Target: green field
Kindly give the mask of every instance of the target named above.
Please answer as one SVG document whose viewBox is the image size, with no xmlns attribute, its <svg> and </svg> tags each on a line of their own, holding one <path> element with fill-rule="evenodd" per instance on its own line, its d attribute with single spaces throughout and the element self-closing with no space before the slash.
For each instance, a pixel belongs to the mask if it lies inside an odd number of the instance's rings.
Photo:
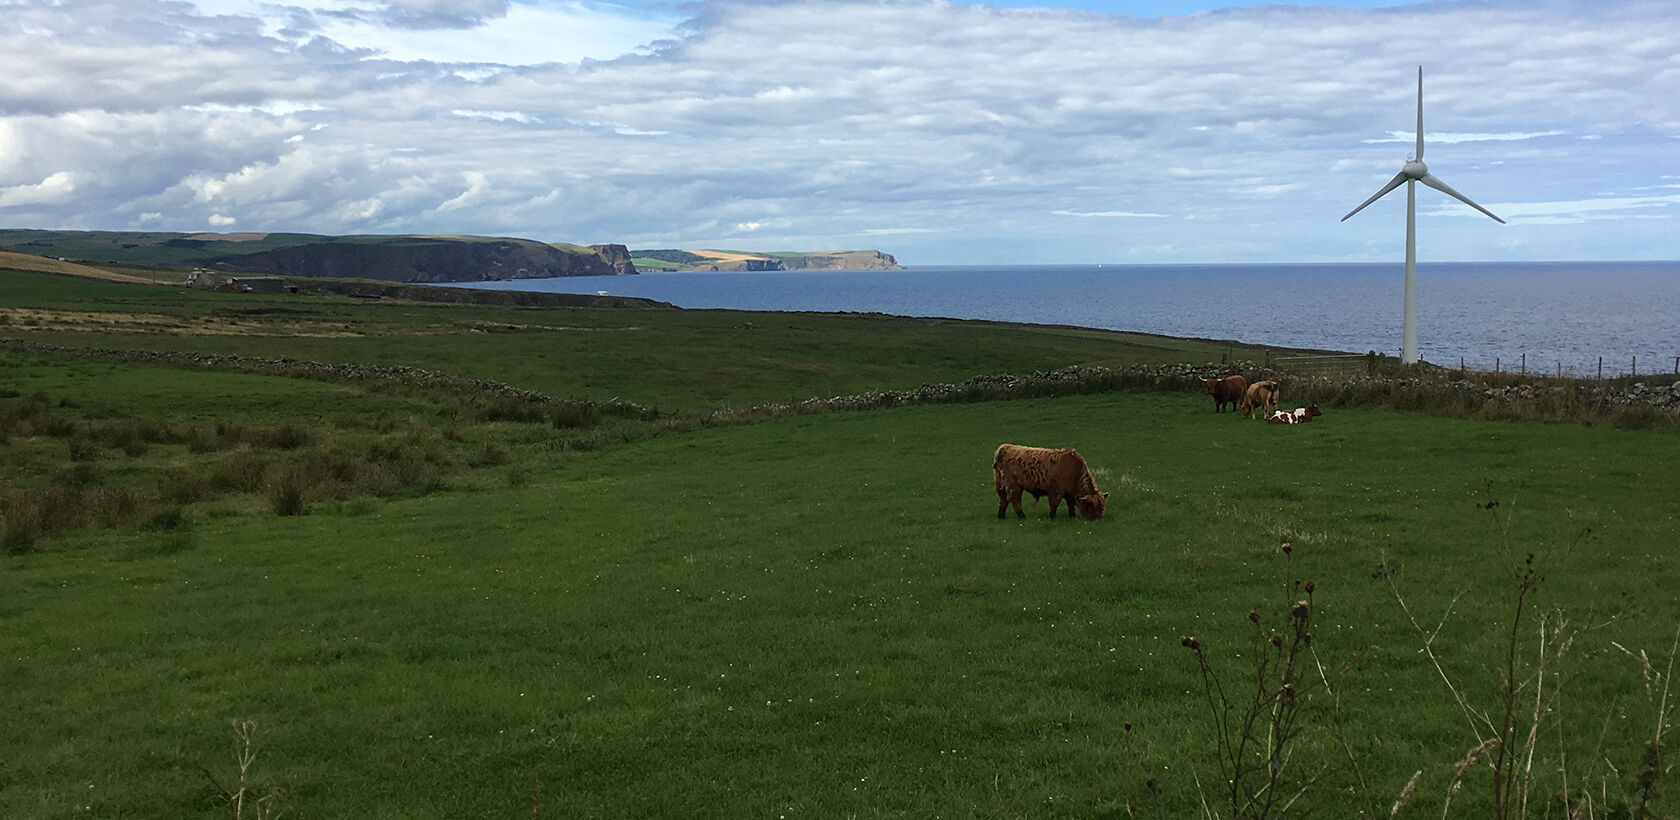
<svg viewBox="0 0 1680 820">
<path fill-rule="evenodd" d="M 0 719 L 0 817 L 225 816 L 239 777 L 232 723 L 250 721 L 256 754 L 244 782 L 295 817 L 986 817 L 1385 816 L 1414 817 L 1673 816 L 1667 679 L 1677 633 L 1674 432 L 1451 418 L 1374 406 L 1335 407 L 1306 427 L 1245 423 L 1192 392 L 1137 390 L 802 415 L 713 414 L 718 410 L 1065 367 L 1212 361 L 1256 352 L 1228 345 L 1066 329 L 857 316 L 676 311 L 530 310 L 205 294 L 0 272 L 0 336 L 75 348 L 183 352 L 413 367 L 533 389 L 570 402 L 511 402 L 457 385 L 0 350 L 0 479 L 14 506 L 73 496 L 87 516 L 12 540 L 0 561 L 0 655 L 8 705 Z M 997 517 L 990 453 L 1002 442 L 1079 447 L 1111 498 L 1103 521 Z M 1227 782 L 1232 759 L 1257 797 L 1233 812 Z M 139 330 L 121 317 L 181 317 L 181 331 Z M 1277 751 L 1278 783 L 1262 792 L 1268 745 Z M 1211 700 L 1190 635 L 1220 682 Z"/>
</svg>

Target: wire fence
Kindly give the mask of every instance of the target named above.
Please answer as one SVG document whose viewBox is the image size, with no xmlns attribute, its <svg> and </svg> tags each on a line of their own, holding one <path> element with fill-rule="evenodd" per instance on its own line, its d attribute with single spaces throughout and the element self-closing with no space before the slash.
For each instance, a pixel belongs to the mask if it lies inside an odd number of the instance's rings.
<svg viewBox="0 0 1680 820">
<path fill-rule="evenodd" d="M 1514 358 L 1494 357 L 1490 365 L 1485 361 L 1472 363 L 1462 356 L 1454 369 L 1450 363 L 1441 366 L 1464 373 L 1490 373 L 1496 375 L 1598 381 L 1647 377 L 1680 377 L 1680 356 L 1608 358 L 1598 357 L 1583 364 L 1565 364 L 1558 360 L 1546 361 L 1520 353 Z M 1339 379 L 1376 374 L 1380 368 L 1393 365 L 1394 358 L 1375 354 L 1272 354 L 1269 350 L 1264 353 L 1262 366 L 1309 376 Z M 1228 353 L 1224 361 L 1232 361 Z"/>
<path fill-rule="evenodd" d="M 1642 363 L 1638 356 L 1631 356 L 1626 359 L 1609 359 L 1598 357 L 1595 365 L 1588 365 L 1584 371 L 1574 366 L 1566 368 L 1561 361 L 1554 362 L 1550 368 L 1538 360 L 1532 366 L 1526 354 L 1520 354 L 1514 359 L 1495 357 L 1492 371 L 1496 374 L 1600 380 L 1608 379 L 1666 375 L 1680 376 L 1680 356 L 1648 358 Z M 1467 370 L 1465 360 L 1460 358 L 1459 371 Z"/>
<path fill-rule="evenodd" d="M 1366 354 L 1329 354 L 1274 356 L 1267 354 L 1266 359 L 1267 366 L 1304 375 L 1328 378 L 1346 378 L 1371 373 L 1375 366 L 1376 356 Z"/>
</svg>

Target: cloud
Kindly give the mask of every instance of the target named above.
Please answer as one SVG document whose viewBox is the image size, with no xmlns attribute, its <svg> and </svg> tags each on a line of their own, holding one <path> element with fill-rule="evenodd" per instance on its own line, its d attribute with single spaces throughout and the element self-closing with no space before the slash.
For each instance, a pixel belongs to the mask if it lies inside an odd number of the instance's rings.
<svg viewBox="0 0 1680 820">
<path fill-rule="evenodd" d="M 1431 132 L 1426 130 L 1425 135 L 1425 145 L 1452 144 L 1471 142 L 1502 141 L 1519 141 L 1564 135 L 1565 131 L 1553 130 L 1537 132 L 1480 133 Z M 1388 143 L 1415 144 L 1415 135 L 1411 132 L 1391 131 L 1389 137 L 1363 140 L 1368 144 L 1383 144 Z"/>
<path fill-rule="evenodd" d="M 470 171 L 465 174 L 467 185 L 466 190 L 439 205 L 436 210 L 441 213 L 466 208 L 478 201 L 483 200 L 490 189 L 486 176 L 482 173 L 477 171 Z M 377 212 L 376 208 L 365 216 L 370 216 Z"/>
<path fill-rule="evenodd" d="M 11 207 L 27 205 L 57 204 L 70 201 L 77 188 L 73 174 L 61 171 L 50 175 L 38 183 L 17 185 L 0 189 L 0 207 Z"/>
<path fill-rule="evenodd" d="M 1520 202 L 1505 203 L 1489 207 L 1509 222 L 1533 224 L 1572 224 L 1601 219 L 1640 218 L 1672 218 L 1676 215 L 1672 206 L 1680 205 L 1680 194 L 1662 195 L 1607 197 L 1562 201 Z M 1460 215 L 1481 216 L 1465 206 L 1452 207 L 1441 204 L 1431 212 L 1437 215 Z"/>
<path fill-rule="evenodd" d="M 454 109 L 450 112 L 455 116 L 470 119 L 481 119 L 506 122 L 510 121 L 525 124 L 536 124 L 541 123 L 539 119 L 518 111 L 477 111 L 465 109 Z"/>
<path fill-rule="evenodd" d="M 313 14 L 309 19 L 313 32 L 354 48 L 367 48 L 390 60 L 519 65 L 610 59 L 646 48 L 653 43 L 671 37 L 679 19 L 665 12 L 637 13 L 623 6 L 556 0 L 513 2 L 506 0 L 415 0 L 382 4 L 374 8 L 353 7 Z"/>
<path fill-rule="evenodd" d="M 1124 211 L 1083 211 L 1057 210 L 1052 213 L 1059 215 L 1086 218 L 1098 217 L 1103 218 L 1169 218 L 1168 214 Z"/>
<path fill-rule="evenodd" d="M 1680 29 L 1667 2 L 1435 3 L 1382 10 L 1273 5 L 1153 19 L 1048 8 L 1012 9 L 917 0 L 714 0 L 646 9 L 555 0 L 261 3 L 257 0 L 24 0 L 0 20 L 0 220 L 9 225 L 166 229 L 225 217 L 252 231 L 483 233 L 580 242 L 631 241 L 672 248 L 747 233 L 765 248 L 848 247 L 876 241 L 909 262 L 1385 258 L 1393 252 L 1391 201 L 1344 225 L 1335 221 L 1397 172 L 1412 138 L 1416 65 L 1424 63 L 1431 170 L 1511 221 L 1497 247 L 1473 232 L 1432 234 L 1419 248 L 1432 258 L 1598 254 L 1607 242 L 1673 256 L 1680 225 L 1651 180 L 1678 177 Z M 1538 219 L 1573 220 L 1590 213 L 1597 233 L 1566 224 L 1530 230 Z"/>
<path fill-rule="evenodd" d="M 506 16 L 509 8 L 509 0 L 385 0 L 376 6 L 377 17 L 388 25 L 405 28 L 440 28 L 463 29 L 475 27 L 487 21 Z"/>
</svg>

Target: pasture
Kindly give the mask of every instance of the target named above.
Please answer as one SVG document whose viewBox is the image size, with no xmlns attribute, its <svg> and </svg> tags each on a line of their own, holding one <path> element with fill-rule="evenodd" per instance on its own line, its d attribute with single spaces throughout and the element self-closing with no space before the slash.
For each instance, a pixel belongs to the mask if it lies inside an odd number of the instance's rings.
<svg viewBox="0 0 1680 820">
<path fill-rule="evenodd" d="M 1275 793 L 1293 815 L 1390 814 L 1407 817 L 1496 815 L 1491 754 L 1460 764 L 1493 730 L 1471 727 L 1453 693 L 1496 726 L 1536 727 L 1522 815 L 1555 816 L 1589 796 L 1596 813 L 1670 815 L 1667 750 L 1651 751 L 1668 727 L 1667 675 L 1676 635 L 1673 433 L 1442 418 L 1379 408 L 1333 408 L 1307 426 L 1243 422 L 1194 393 L 1131 392 L 811 415 L 651 429 L 588 449 L 554 448 L 559 426 L 456 414 L 450 438 L 439 397 L 272 376 L 6 356 L 0 402 L 74 398 L 64 414 L 112 404 L 133 417 L 172 419 L 250 410 L 252 425 L 308 424 L 337 412 L 369 420 L 313 426 L 307 447 L 364 452 L 391 434 L 417 442 L 441 478 L 425 491 L 315 498 L 306 515 L 275 515 L 249 494 L 195 501 L 169 526 L 85 526 L 0 559 L 0 654 L 8 706 L 0 716 L 0 816 L 224 816 L 238 775 L 233 720 L 252 725 L 251 796 L 283 794 L 286 817 L 826 817 L 1227 816 L 1216 721 L 1233 724 L 1254 691 L 1280 679 L 1266 636 L 1290 633 L 1296 601 L 1311 599 L 1311 673 L 1298 695 L 1302 714 Z M 98 329 L 39 331 L 43 340 L 99 346 L 250 350 L 426 363 L 558 392 L 702 408 L 916 384 L 920 381 L 1147 355 L 1115 334 L 842 317 L 672 313 L 671 318 L 562 311 L 517 314 L 522 325 L 638 326 L 691 339 L 689 348 L 636 343 L 594 364 L 568 346 L 539 367 L 525 360 L 545 344 L 573 345 L 569 333 L 372 332 L 339 348 L 315 337 L 125 335 Z M 1026 520 L 996 520 L 990 455 L 1000 442 L 1078 447 L 1111 497 L 1102 521 L 1051 520 L 1029 501 Z M 98 455 L 103 483 L 146 482 L 195 456 L 186 443 L 160 443 L 138 456 Z M 368 320 L 366 307 L 311 304 L 296 309 L 433 330 L 515 315 L 470 309 Z M 675 367 L 735 367 L 712 359 L 729 346 L 764 362 L 761 372 L 708 388 Z M 39 460 L 6 481 L 47 480 L 52 445 L 15 436 L 5 445 Z M 1194 636 L 1236 711 L 1211 704 L 1189 636 Z M 467 455 L 499 441 L 508 461 L 473 465 Z M 189 296 L 171 310 L 227 310 L 230 303 Z M 1406 611 L 1434 634 L 1431 660 Z"/>
</svg>

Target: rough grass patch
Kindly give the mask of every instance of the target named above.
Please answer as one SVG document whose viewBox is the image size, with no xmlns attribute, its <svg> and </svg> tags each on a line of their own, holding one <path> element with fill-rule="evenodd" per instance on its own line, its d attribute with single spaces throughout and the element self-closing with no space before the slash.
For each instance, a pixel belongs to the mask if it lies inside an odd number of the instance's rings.
<svg viewBox="0 0 1680 820">
<path fill-rule="evenodd" d="M 480 420 L 487 422 L 509 422 L 535 424 L 541 424 L 547 420 L 547 410 L 541 403 L 508 396 L 499 395 L 485 401 L 484 405 L 480 407 L 478 413 Z"/>
<path fill-rule="evenodd" d="M 143 524 L 141 528 L 147 530 L 168 531 L 178 530 L 186 528 L 190 521 L 182 507 L 178 505 L 168 505 L 156 510 Z"/>
<path fill-rule="evenodd" d="M 32 522 L 24 520 L 19 517 L 0 515 L 0 550 L 9 555 L 24 555 L 35 551 L 39 534 Z"/>
<path fill-rule="evenodd" d="M 477 469 L 502 465 L 511 460 L 507 452 L 492 442 L 486 442 L 481 450 L 468 459 L 468 466 Z"/>
<path fill-rule="evenodd" d="M 558 403 L 553 411 L 552 424 L 556 429 L 575 429 L 593 426 L 597 421 L 600 415 L 599 407 L 595 403 L 584 401 L 569 400 Z"/>
<path fill-rule="evenodd" d="M 279 516 L 299 516 L 307 513 L 304 482 L 302 477 L 296 469 L 291 467 L 273 470 L 266 483 L 265 491 L 272 511 Z"/>
<path fill-rule="evenodd" d="M 89 436 L 72 434 L 64 438 L 68 458 L 74 462 L 88 462 L 96 460 L 100 457 L 101 449 L 98 442 Z"/>
</svg>

